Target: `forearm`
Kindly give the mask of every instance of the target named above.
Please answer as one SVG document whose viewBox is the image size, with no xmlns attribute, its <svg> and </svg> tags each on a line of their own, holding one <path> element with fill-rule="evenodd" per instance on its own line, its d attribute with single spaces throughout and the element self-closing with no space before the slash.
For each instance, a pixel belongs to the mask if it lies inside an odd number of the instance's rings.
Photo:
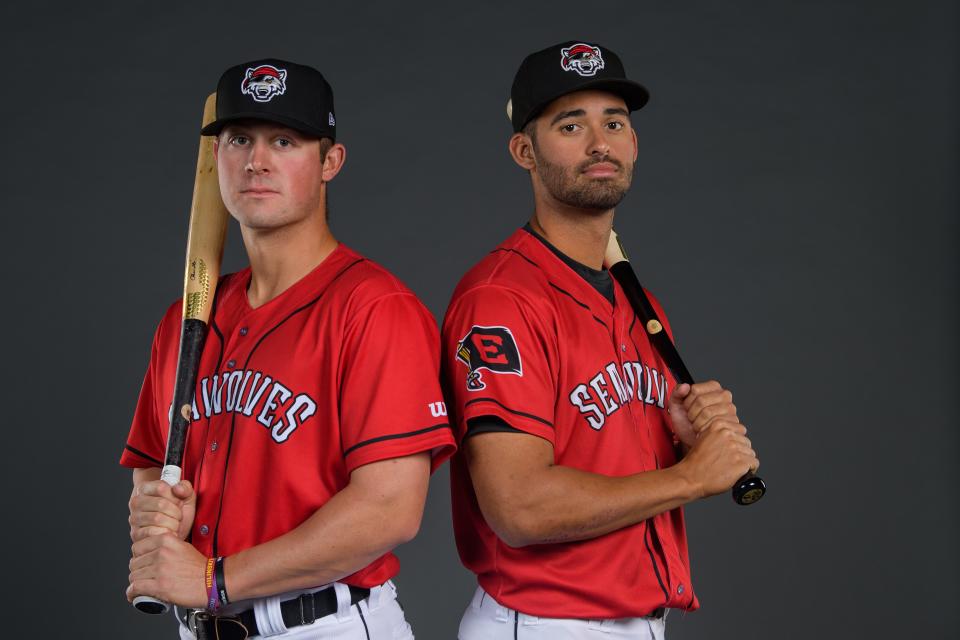
<svg viewBox="0 0 960 640">
<path fill-rule="evenodd" d="M 517 485 L 524 488 L 511 498 L 513 504 L 509 515 L 505 514 L 498 518 L 503 524 L 498 532 L 510 546 L 520 546 L 591 539 L 637 523 L 701 497 L 699 491 L 678 466 L 621 477 L 611 477 L 553 464 Z"/>
<path fill-rule="evenodd" d="M 389 486 L 389 492 L 376 491 L 352 484 L 346 486 L 298 527 L 277 538 L 230 556 L 224 561 L 224 575 L 229 597 L 233 600 L 261 597 L 292 590 L 316 586 L 336 581 L 363 568 L 379 557 L 416 535 L 422 513 L 429 474 L 429 459 L 424 455 L 419 486 L 400 493 L 386 481 L 381 486 Z"/>
</svg>

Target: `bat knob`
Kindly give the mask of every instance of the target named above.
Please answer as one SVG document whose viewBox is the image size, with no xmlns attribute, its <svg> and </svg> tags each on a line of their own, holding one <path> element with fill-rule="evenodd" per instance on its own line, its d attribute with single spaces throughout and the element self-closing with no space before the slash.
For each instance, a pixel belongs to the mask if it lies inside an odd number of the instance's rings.
<svg viewBox="0 0 960 640">
<path fill-rule="evenodd" d="M 762 479 L 751 472 L 749 472 L 741 478 L 737 482 L 732 489 L 732 497 L 737 504 L 746 506 L 758 501 L 765 495 L 766 487 Z"/>
<path fill-rule="evenodd" d="M 137 596 L 133 602 L 134 607 L 138 610 L 144 613 L 156 615 L 165 613 L 169 610 L 169 606 L 164 602 L 148 596 Z"/>
</svg>

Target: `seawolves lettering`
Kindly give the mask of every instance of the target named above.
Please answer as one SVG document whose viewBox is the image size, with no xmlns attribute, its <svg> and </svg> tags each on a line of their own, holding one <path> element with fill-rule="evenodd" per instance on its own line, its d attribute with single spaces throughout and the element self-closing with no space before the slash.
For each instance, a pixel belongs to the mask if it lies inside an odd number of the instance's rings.
<svg viewBox="0 0 960 640">
<path fill-rule="evenodd" d="M 616 412 L 620 407 L 636 398 L 645 403 L 664 408 L 668 393 L 666 377 L 660 372 L 640 362 L 625 362 L 621 372 L 616 363 L 612 362 L 587 381 L 579 384 L 569 393 L 569 400 L 585 418 L 591 429 L 600 430 L 604 425 L 607 417 Z"/>
<path fill-rule="evenodd" d="M 317 404 L 308 394 L 302 393 L 296 395 L 282 383 L 259 371 L 235 370 L 205 377 L 200 382 L 200 398 L 203 410 L 202 415 L 206 418 L 224 413 L 234 413 L 248 417 L 256 416 L 257 422 L 270 431 L 271 438 L 278 443 L 284 443 L 298 427 L 316 413 Z M 193 420 L 199 420 L 201 414 L 195 397 L 193 404 Z"/>
</svg>

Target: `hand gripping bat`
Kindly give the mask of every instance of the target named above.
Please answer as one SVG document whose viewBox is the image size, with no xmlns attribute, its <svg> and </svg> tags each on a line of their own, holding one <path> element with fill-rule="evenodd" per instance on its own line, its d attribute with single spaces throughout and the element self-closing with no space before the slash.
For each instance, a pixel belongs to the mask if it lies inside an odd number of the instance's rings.
<svg viewBox="0 0 960 640">
<path fill-rule="evenodd" d="M 611 274 L 621 286 L 638 318 L 642 321 L 651 341 L 679 382 L 693 384 L 694 380 L 684 364 L 675 346 L 665 331 L 628 260 L 616 233 L 612 229 L 604 261 Z M 767 490 L 762 478 L 749 471 L 732 487 L 732 497 L 739 505 L 749 505 L 761 499 Z"/>
<path fill-rule="evenodd" d="M 183 317 L 170 421 L 164 465 L 161 472 L 161 479 L 172 487 L 181 480 L 183 456 L 187 432 L 193 416 L 193 406 L 199 362 L 206 336 L 217 281 L 219 274 L 228 219 L 228 214 L 221 198 L 215 159 L 213 153 L 214 137 L 201 135 L 191 209 L 184 280 Z M 156 614 L 167 612 L 169 606 L 158 599 L 140 595 L 132 602 L 139 611 Z M 203 127 L 216 119 L 216 94 L 211 94 L 206 101 L 203 114 Z"/>
</svg>

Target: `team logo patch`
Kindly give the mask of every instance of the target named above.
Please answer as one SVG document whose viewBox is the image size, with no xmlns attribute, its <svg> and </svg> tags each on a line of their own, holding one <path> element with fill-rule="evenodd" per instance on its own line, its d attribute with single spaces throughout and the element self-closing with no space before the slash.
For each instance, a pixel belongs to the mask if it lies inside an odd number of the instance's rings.
<svg viewBox="0 0 960 640">
<path fill-rule="evenodd" d="M 604 61 L 599 48 L 583 43 L 579 43 L 561 50 L 562 57 L 561 62 L 561 66 L 563 70 L 568 71 L 572 70 L 582 76 L 594 76 L 597 71 L 604 68 Z"/>
<path fill-rule="evenodd" d="M 469 368 L 466 385 L 469 391 L 483 390 L 486 386 L 482 379 L 481 370 L 485 369 L 495 374 L 509 374 L 522 376 L 522 364 L 518 348 L 510 330 L 505 327 L 485 327 L 476 325 L 459 341 L 456 358 Z"/>
<path fill-rule="evenodd" d="M 241 84 L 241 93 L 249 96 L 258 102 L 268 102 L 276 96 L 285 94 L 287 71 L 270 65 L 261 65 L 255 68 L 248 68 Z"/>
</svg>

